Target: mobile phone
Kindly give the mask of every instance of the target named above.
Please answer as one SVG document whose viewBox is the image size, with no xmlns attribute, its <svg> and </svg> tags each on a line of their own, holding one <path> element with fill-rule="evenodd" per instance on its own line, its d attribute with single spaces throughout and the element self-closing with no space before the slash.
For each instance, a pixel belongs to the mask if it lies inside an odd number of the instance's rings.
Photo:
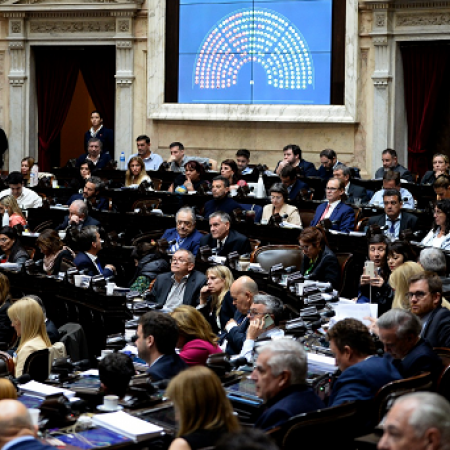
<svg viewBox="0 0 450 450">
<path fill-rule="evenodd" d="M 264 320 L 264 324 L 263 329 L 267 329 L 270 326 L 274 324 L 274 322 L 272 318 L 269 314 L 266 314 L 263 319 Z"/>
<path fill-rule="evenodd" d="M 371 279 L 375 278 L 375 269 L 374 262 L 372 261 L 366 261 L 365 264 L 365 275 L 369 275 Z"/>
</svg>

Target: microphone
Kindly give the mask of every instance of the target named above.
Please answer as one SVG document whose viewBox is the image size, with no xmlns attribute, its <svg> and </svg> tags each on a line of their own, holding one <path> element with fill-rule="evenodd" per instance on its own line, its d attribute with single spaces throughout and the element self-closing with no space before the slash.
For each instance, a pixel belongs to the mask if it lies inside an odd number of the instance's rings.
<svg viewBox="0 0 450 450">
<path fill-rule="evenodd" d="M 244 180 L 239 180 L 237 183 L 238 186 L 241 187 L 247 186 L 247 182 Z"/>
<path fill-rule="evenodd" d="M 31 381 L 31 376 L 28 374 L 24 374 L 19 377 L 15 379 L 13 379 L 14 384 L 18 385 L 27 383 L 27 382 Z"/>
<path fill-rule="evenodd" d="M 241 366 L 248 365 L 248 362 L 246 358 L 244 357 L 239 357 L 239 358 L 232 360 L 230 360 L 230 365 L 234 368 L 236 368 Z"/>
</svg>

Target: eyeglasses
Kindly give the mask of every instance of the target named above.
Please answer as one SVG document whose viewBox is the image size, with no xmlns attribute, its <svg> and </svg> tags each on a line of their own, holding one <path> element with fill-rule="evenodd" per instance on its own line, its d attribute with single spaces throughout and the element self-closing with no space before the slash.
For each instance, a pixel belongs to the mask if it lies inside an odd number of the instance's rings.
<svg viewBox="0 0 450 450">
<path fill-rule="evenodd" d="M 171 261 L 175 263 L 178 262 L 182 264 L 188 263 L 188 261 L 180 258 L 172 258 L 172 260 Z"/>
<path fill-rule="evenodd" d="M 405 294 L 406 301 L 411 299 L 415 296 L 417 300 L 421 300 L 430 292 L 417 291 L 415 292 L 409 292 Z"/>
<path fill-rule="evenodd" d="M 326 187 L 326 190 L 329 191 L 337 191 L 338 189 L 339 188 L 331 187 Z"/>
<path fill-rule="evenodd" d="M 281 196 L 270 196 L 271 200 L 280 201 L 284 198 Z"/>
<path fill-rule="evenodd" d="M 252 317 L 260 315 L 262 316 L 268 313 L 266 312 L 259 312 L 256 310 L 250 310 L 249 312 L 249 316 L 253 316 Z"/>
</svg>

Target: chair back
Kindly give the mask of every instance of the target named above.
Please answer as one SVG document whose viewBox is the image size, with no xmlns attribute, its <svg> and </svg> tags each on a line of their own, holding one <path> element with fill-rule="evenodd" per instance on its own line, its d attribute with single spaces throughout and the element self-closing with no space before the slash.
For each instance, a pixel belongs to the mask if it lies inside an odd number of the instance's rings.
<svg viewBox="0 0 450 450">
<path fill-rule="evenodd" d="M 161 238 L 164 233 L 165 230 L 154 230 L 150 232 L 145 232 L 137 236 L 132 240 L 131 245 L 134 246 L 141 242 L 151 242 L 151 240 L 155 240 L 155 241 Z"/>
<path fill-rule="evenodd" d="M 251 262 L 259 263 L 263 269 L 268 271 L 275 264 L 281 263 L 285 266 L 283 267 L 296 266 L 299 271 L 303 260 L 303 253 L 298 245 L 269 245 L 256 248 Z"/>
<path fill-rule="evenodd" d="M 134 202 L 132 206 L 132 211 L 135 211 L 136 209 L 143 210 L 150 209 L 150 210 L 159 208 L 160 205 L 162 201 L 160 198 L 152 198 L 148 199 L 141 199 Z"/>
<path fill-rule="evenodd" d="M 71 360 L 75 362 L 79 361 L 83 359 L 89 359 L 89 354 L 87 340 L 82 326 L 77 323 L 71 323 L 69 322 L 58 329 L 60 336 L 60 340 L 64 345 L 67 353 L 71 358 Z"/>
<path fill-rule="evenodd" d="M 309 227 L 315 215 L 315 210 L 300 210 L 300 215 L 302 223 L 303 228 L 305 228 Z"/>
<path fill-rule="evenodd" d="M 35 233 L 44 231 L 46 229 L 53 229 L 53 222 L 51 219 L 40 224 L 34 228 L 33 232 L 35 232 Z"/>
<path fill-rule="evenodd" d="M 49 349 L 47 348 L 45 349 L 36 351 L 28 356 L 25 362 L 24 367 L 23 373 L 30 375 L 31 379 L 36 381 L 41 382 L 45 381 L 48 377 L 50 372 L 49 369 Z"/>
<path fill-rule="evenodd" d="M 0 361 L 2 361 L 4 365 L 4 369 L 8 371 L 10 376 L 14 376 L 14 362 L 13 358 L 9 353 L 2 351 L 0 351 Z M 1 370 L 0 371 L 0 376 L 4 376 Z"/>
<path fill-rule="evenodd" d="M 76 267 L 75 263 L 72 261 L 66 258 L 62 258 L 60 266 L 60 272 L 66 272 L 71 268 Z"/>
<path fill-rule="evenodd" d="M 339 263 L 341 269 L 340 278 L 339 295 L 348 298 L 353 298 L 357 293 L 358 285 L 359 281 L 358 278 L 354 277 L 352 273 L 352 269 L 354 268 L 354 259 L 352 253 L 346 253 L 335 253 Z"/>
<path fill-rule="evenodd" d="M 443 396 L 450 401 L 450 349 L 442 347 L 433 348 L 434 352 L 441 358 L 443 365 L 443 369 L 438 379 L 436 388 L 437 392 Z"/>
</svg>

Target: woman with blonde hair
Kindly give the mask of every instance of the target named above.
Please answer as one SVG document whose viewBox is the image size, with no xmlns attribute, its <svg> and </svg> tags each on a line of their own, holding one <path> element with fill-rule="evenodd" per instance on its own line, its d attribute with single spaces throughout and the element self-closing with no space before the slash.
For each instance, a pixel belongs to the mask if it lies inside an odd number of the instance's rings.
<svg viewBox="0 0 450 450">
<path fill-rule="evenodd" d="M 140 184 L 144 181 L 150 182 L 151 180 L 146 171 L 145 164 L 141 158 L 135 156 L 130 159 L 128 163 L 128 169 L 125 176 L 125 186 L 128 187 L 132 186 L 136 186 Z"/>
<path fill-rule="evenodd" d="M 29 186 L 31 170 L 35 163 L 34 158 L 27 156 L 28 157 L 24 157 L 21 161 L 21 173 L 26 186 Z"/>
<path fill-rule="evenodd" d="M 8 310 L 11 306 L 10 297 L 10 284 L 8 278 L 2 273 L 0 273 L 0 342 L 4 343 L 9 344 L 13 338 L 13 334 L 14 332 L 11 323 L 11 321 L 8 316 Z"/>
<path fill-rule="evenodd" d="M 24 370 L 24 366 L 28 356 L 37 351 L 49 348 L 50 354 L 49 365 L 49 369 L 54 357 L 62 357 L 66 355 L 64 344 L 58 342 L 54 344 L 53 348 L 46 330 L 45 319 L 43 311 L 41 307 L 34 299 L 28 297 L 24 297 L 12 305 L 8 311 L 8 315 L 17 334 L 20 339 L 20 342 L 14 357 L 15 369 L 15 376 L 16 378 L 22 375 Z"/>
<path fill-rule="evenodd" d="M 180 351 L 179 356 L 188 366 L 201 365 L 205 365 L 207 359 L 210 354 L 221 353 L 221 349 L 217 346 L 218 338 L 213 332 L 210 325 L 199 311 L 193 307 L 188 305 L 181 305 L 174 309 L 170 314 L 175 320 L 177 324 L 179 335 L 177 343 L 177 347 Z"/>
<path fill-rule="evenodd" d="M 425 270 L 419 264 L 411 261 L 406 261 L 392 272 L 389 278 L 389 284 L 395 292 L 394 299 L 392 304 L 392 308 L 396 308 L 405 309 L 409 310 L 409 304 L 405 298 L 406 292 L 407 294 L 409 288 L 408 281 L 410 277 L 416 274 L 423 272 Z"/>
<path fill-rule="evenodd" d="M 15 387 L 12 382 L 8 379 L 4 378 L 0 378 L 0 400 L 9 399 L 16 400 L 17 398 L 17 391 Z"/>
<path fill-rule="evenodd" d="M 0 198 L 0 214 L 5 214 L 5 210 L 9 216 L 9 226 L 13 227 L 18 224 L 25 226 L 27 223 L 26 219 L 18 205 L 16 200 L 12 195 L 8 195 Z"/>
<path fill-rule="evenodd" d="M 200 366 L 194 366 L 180 373 L 169 383 L 166 394 L 173 403 L 179 424 L 177 437 L 172 443 L 168 450 L 196 450 L 202 448 L 214 446 L 217 441 L 226 433 L 239 431 L 240 426 L 218 377 L 208 368 Z"/>
<path fill-rule="evenodd" d="M 225 328 L 226 323 L 234 316 L 236 309 L 233 304 L 233 300 L 229 291 L 234 281 L 231 271 L 225 266 L 219 265 L 211 267 L 206 271 L 207 281 L 206 285 L 200 290 L 199 309 L 210 325 L 214 333 L 216 333 Z"/>
</svg>

